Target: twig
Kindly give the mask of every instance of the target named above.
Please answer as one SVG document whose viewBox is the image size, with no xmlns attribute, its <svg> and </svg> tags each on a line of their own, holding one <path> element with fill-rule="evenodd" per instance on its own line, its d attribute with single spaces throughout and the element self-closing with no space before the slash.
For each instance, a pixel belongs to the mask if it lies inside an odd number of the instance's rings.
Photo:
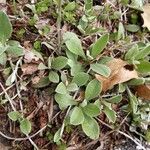
<svg viewBox="0 0 150 150">
<path fill-rule="evenodd" d="M 12 85 L 6 88 L 5 91 L 7 91 L 12 88 L 15 84 L 12 84 Z M 4 94 L 6 92 L 2 91 L 0 94 L 0 96 Z"/>
<path fill-rule="evenodd" d="M 64 118 L 63 124 L 62 124 L 60 133 L 60 137 L 62 137 L 65 125 L 65 120 L 67 117 L 70 111 L 72 106 L 69 106 L 69 107 Z"/>
<path fill-rule="evenodd" d="M 19 98 L 19 102 L 22 115 L 23 113 L 23 106 L 21 98 L 21 96 L 18 83 L 17 78 L 18 77 L 15 77 L 15 81 L 17 93 Z M 20 57 L 16 64 L 15 68 L 14 69 L 13 64 L 11 60 L 10 61 L 11 67 L 15 75 L 16 76 L 17 76 L 17 72 L 19 67 L 19 65 L 21 62 L 23 57 Z"/>
<path fill-rule="evenodd" d="M 7 93 L 5 89 L 1 83 L 0 81 L 0 85 L 6 96 L 6 97 L 8 100 L 14 112 L 15 110 L 16 112 L 16 108 L 15 108 L 11 99 Z"/>
<path fill-rule="evenodd" d="M 30 142 L 34 147 L 36 150 L 40 150 L 39 149 L 32 139 L 28 136 L 30 135 L 26 135 L 28 138 Z"/>
<path fill-rule="evenodd" d="M 57 30 L 58 34 L 57 32 L 58 38 L 58 53 L 61 53 L 61 21 L 62 17 L 61 19 L 62 4 L 62 0 L 58 0 L 58 12 L 57 25 Z"/>
<path fill-rule="evenodd" d="M 144 147 L 137 141 L 127 134 L 119 130 L 117 132 L 123 135 L 131 140 L 142 149 L 145 150 L 147 149 Z"/>
<path fill-rule="evenodd" d="M 6 135 L 0 131 L 0 135 L 9 140 L 22 141 L 30 139 L 28 138 L 33 138 L 34 137 L 44 130 L 47 126 L 48 125 L 45 126 L 38 131 L 34 134 L 30 136 L 23 138 L 19 138 L 11 137 Z"/>
<path fill-rule="evenodd" d="M 127 138 L 131 140 L 142 149 L 145 150 L 147 149 L 144 147 L 137 141 L 127 134 L 119 130 L 113 130 L 121 134 L 122 135 L 123 135 Z M 111 129 L 114 129 L 112 127 L 104 122 L 98 118 L 97 119 L 98 121 L 104 125 Z"/>
</svg>

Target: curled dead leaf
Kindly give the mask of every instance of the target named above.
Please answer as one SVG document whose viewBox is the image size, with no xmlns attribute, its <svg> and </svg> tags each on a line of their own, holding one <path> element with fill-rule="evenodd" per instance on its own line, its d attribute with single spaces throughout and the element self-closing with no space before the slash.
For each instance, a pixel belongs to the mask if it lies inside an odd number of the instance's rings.
<svg viewBox="0 0 150 150">
<path fill-rule="evenodd" d="M 28 64 L 23 64 L 21 67 L 21 69 L 23 73 L 23 75 L 30 75 L 37 71 L 38 69 L 38 64 L 30 63 Z"/>
<path fill-rule="evenodd" d="M 138 96 L 147 100 L 150 100 L 150 85 L 139 85 L 141 86 L 137 86 L 135 89 Z"/>
<path fill-rule="evenodd" d="M 150 4 L 146 4 L 148 5 L 143 6 L 143 9 L 144 13 L 142 14 L 141 15 L 144 21 L 143 27 L 147 27 L 149 31 L 150 29 L 150 18 L 149 20 L 150 12 Z"/>
<path fill-rule="evenodd" d="M 138 74 L 137 73 L 134 69 L 133 65 L 131 65 L 127 64 L 127 62 L 120 59 L 114 59 L 110 61 L 107 64 L 107 66 L 111 69 L 111 73 L 109 77 L 104 77 L 98 74 L 95 75 L 96 79 L 102 82 L 102 89 L 104 92 L 111 88 L 115 85 L 121 83 L 123 83 L 130 80 L 134 78 L 138 78 Z"/>
</svg>

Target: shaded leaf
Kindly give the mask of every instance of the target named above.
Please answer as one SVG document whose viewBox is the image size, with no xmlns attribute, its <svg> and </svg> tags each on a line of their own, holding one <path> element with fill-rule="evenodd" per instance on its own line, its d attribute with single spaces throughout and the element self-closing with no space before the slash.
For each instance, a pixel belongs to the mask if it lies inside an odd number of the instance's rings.
<svg viewBox="0 0 150 150">
<path fill-rule="evenodd" d="M 59 76 L 57 72 L 51 71 L 49 73 L 49 80 L 54 83 L 58 83 L 59 81 Z"/>
<path fill-rule="evenodd" d="M 61 129 L 57 129 L 59 130 L 55 133 L 54 138 L 54 142 L 56 143 L 60 141 L 61 137 L 60 132 L 61 134 Z"/>
<path fill-rule="evenodd" d="M 136 96 L 132 94 L 132 93 L 128 87 L 127 90 L 129 96 L 130 104 L 129 102 L 130 106 L 130 110 L 131 110 L 133 114 L 136 114 L 138 107 L 138 102 Z"/>
<path fill-rule="evenodd" d="M 50 84 L 49 77 L 46 76 L 46 77 L 39 78 L 41 79 L 37 82 L 39 83 L 34 84 L 33 87 L 38 88 L 42 88 L 48 86 Z"/>
<path fill-rule="evenodd" d="M 139 51 L 138 49 L 138 45 L 136 44 L 134 45 L 133 45 L 131 49 L 129 49 L 125 55 L 125 60 L 132 60 L 132 58 L 136 58 L 135 57 Z"/>
<path fill-rule="evenodd" d="M 141 28 L 137 25 L 133 24 L 129 24 L 125 26 L 126 30 L 130 32 L 136 32 Z"/>
<path fill-rule="evenodd" d="M 120 102 L 122 99 L 122 95 L 118 95 L 114 96 L 108 99 L 106 99 L 106 101 L 112 103 L 116 104 Z"/>
<path fill-rule="evenodd" d="M 7 57 L 5 52 L 1 54 L 0 57 L 0 63 L 1 65 L 5 65 L 7 61 Z"/>
<path fill-rule="evenodd" d="M 12 46 L 9 46 L 6 50 L 7 53 L 12 57 L 18 57 L 24 55 L 24 52 L 22 47 L 20 45 L 20 47 L 16 45 Z"/>
<path fill-rule="evenodd" d="M 123 40 L 125 37 L 125 30 L 123 25 L 122 22 L 119 22 L 118 32 L 117 39 L 118 40 L 122 38 Z"/>
<path fill-rule="evenodd" d="M 66 11 L 73 11 L 75 9 L 76 5 L 77 4 L 73 1 L 74 2 L 69 2 L 64 9 Z"/>
<path fill-rule="evenodd" d="M 0 43 L 0 56 L 6 51 L 7 47 L 8 46 L 5 46 Z"/>
<path fill-rule="evenodd" d="M 44 70 L 49 68 L 46 66 L 44 65 L 46 64 L 40 63 L 38 66 L 38 70 Z"/>
<path fill-rule="evenodd" d="M 145 79 L 143 78 L 136 78 L 138 79 L 133 79 L 126 83 L 129 85 L 141 85 L 145 83 Z"/>
</svg>

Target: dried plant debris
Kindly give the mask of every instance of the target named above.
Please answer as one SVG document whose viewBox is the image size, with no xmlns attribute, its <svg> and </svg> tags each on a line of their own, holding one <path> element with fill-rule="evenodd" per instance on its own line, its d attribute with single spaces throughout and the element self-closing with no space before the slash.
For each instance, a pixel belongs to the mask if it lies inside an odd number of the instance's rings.
<svg viewBox="0 0 150 150">
<path fill-rule="evenodd" d="M 109 77 L 104 77 L 100 75 L 96 74 L 95 75 L 96 79 L 98 79 L 101 83 L 102 81 L 102 89 L 104 92 L 111 88 L 115 85 L 121 83 L 123 83 L 135 78 L 138 78 L 138 74 L 136 70 L 135 70 L 133 65 L 131 65 L 124 61 L 120 59 L 114 59 L 110 61 L 107 64 L 108 68 L 109 67 L 111 71 L 111 73 Z"/>
<path fill-rule="evenodd" d="M 137 95 L 142 98 L 146 100 L 150 100 L 150 85 L 148 84 L 144 85 L 140 85 L 135 88 L 136 92 Z"/>
<path fill-rule="evenodd" d="M 145 4 L 147 5 L 143 6 L 143 13 L 141 15 L 144 21 L 143 27 L 147 27 L 147 28 L 150 32 L 150 20 L 149 19 L 150 13 L 149 9 L 150 11 L 150 4 Z"/>
</svg>

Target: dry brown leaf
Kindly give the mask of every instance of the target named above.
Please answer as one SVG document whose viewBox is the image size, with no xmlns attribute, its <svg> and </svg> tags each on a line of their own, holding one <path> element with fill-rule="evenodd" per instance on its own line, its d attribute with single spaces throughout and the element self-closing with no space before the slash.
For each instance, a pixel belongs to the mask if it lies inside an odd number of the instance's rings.
<svg viewBox="0 0 150 150">
<path fill-rule="evenodd" d="M 37 71 L 38 69 L 38 64 L 31 63 L 29 64 L 23 64 L 21 67 L 23 74 L 24 75 L 30 75 Z"/>
<path fill-rule="evenodd" d="M 40 78 L 39 76 L 36 76 L 32 78 L 32 84 L 37 84 L 39 82 Z"/>
<path fill-rule="evenodd" d="M 150 4 L 146 4 L 148 5 L 143 6 L 143 9 L 144 13 L 140 15 L 143 17 L 144 22 L 143 27 L 147 27 L 150 32 Z"/>
<path fill-rule="evenodd" d="M 150 100 L 150 85 L 139 85 L 141 86 L 137 86 L 136 89 L 135 89 L 138 96 L 147 100 Z"/>
<path fill-rule="evenodd" d="M 102 89 L 104 92 L 111 88 L 115 85 L 121 83 L 123 83 L 130 80 L 134 78 L 138 78 L 138 74 L 137 73 L 134 69 L 133 65 L 126 64 L 128 63 L 120 59 L 114 59 L 108 62 L 110 63 L 107 63 L 107 66 L 111 69 L 111 73 L 109 77 L 106 77 L 108 78 L 102 76 L 98 74 L 95 75 L 96 79 L 97 79 L 102 82 Z"/>
<path fill-rule="evenodd" d="M 28 50 L 26 50 L 25 52 L 24 59 L 25 64 L 26 63 L 36 62 L 40 59 L 36 56 L 35 55 L 32 51 Z"/>
</svg>

